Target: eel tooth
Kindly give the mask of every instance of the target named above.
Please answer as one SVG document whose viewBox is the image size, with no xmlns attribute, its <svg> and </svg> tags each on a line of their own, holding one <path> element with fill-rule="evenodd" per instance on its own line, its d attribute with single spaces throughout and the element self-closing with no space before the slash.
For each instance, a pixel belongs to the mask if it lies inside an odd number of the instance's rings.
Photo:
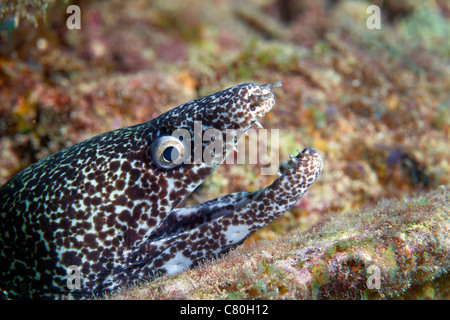
<svg viewBox="0 0 450 320">
<path fill-rule="evenodd" d="M 258 121 L 255 122 L 255 123 L 259 129 L 264 129 L 264 128 L 260 122 Z"/>
</svg>

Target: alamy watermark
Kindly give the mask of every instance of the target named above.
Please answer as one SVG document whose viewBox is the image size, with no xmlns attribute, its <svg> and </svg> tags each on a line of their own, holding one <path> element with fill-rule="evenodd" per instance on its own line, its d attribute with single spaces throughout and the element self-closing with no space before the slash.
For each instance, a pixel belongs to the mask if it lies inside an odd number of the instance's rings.
<svg viewBox="0 0 450 320">
<path fill-rule="evenodd" d="M 66 283 L 68 290 L 81 290 L 81 274 L 80 267 L 76 265 L 71 265 L 66 269 L 68 277 Z M 381 290 L 381 270 L 379 266 L 375 265 L 371 265 L 367 268 L 366 272 L 370 275 L 367 279 L 366 284 L 368 289 L 375 290 Z"/>
<path fill-rule="evenodd" d="M 203 131 L 201 121 L 194 121 L 193 138 L 190 131 L 186 129 L 178 129 L 173 132 L 171 136 L 182 141 L 183 145 L 182 154 L 185 156 L 180 156 L 181 151 L 172 147 L 170 157 L 175 164 L 199 164 L 203 163 L 210 164 L 219 163 L 234 164 L 257 164 L 261 166 L 261 175 L 271 175 L 277 173 L 279 166 L 279 129 L 249 129 L 246 131 L 240 129 L 236 130 L 225 130 L 225 135 L 221 130 L 210 128 Z M 244 135 L 249 139 L 241 139 L 237 144 L 237 140 Z M 163 147 L 167 148 L 171 148 L 170 144 Z M 223 158 L 228 154 L 227 158 Z"/>
<path fill-rule="evenodd" d="M 379 6 L 375 5 L 371 5 L 366 9 L 366 13 L 371 15 L 367 18 L 366 23 L 366 27 L 371 30 L 376 29 L 381 29 L 381 10 Z"/>
<path fill-rule="evenodd" d="M 71 5 L 67 7 L 66 12 L 66 13 L 71 14 L 67 19 L 66 21 L 66 25 L 68 29 L 73 30 L 71 29 L 76 29 L 80 30 L 81 28 L 81 11 L 79 6 L 75 5 Z"/>
<path fill-rule="evenodd" d="M 66 24 L 67 28 L 71 30 L 75 29 L 80 30 L 81 28 L 81 8 L 77 5 L 71 5 L 66 8 L 66 13 L 71 15 L 66 19 Z M 371 5 L 366 8 L 366 13 L 371 15 L 366 19 L 366 27 L 371 30 L 376 29 L 381 29 L 381 8 L 377 5 Z"/>
<path fill-rule="evenodd" d="M 81 274 L 80 267 L 76 265 L 69 265 L 66 270 L 68 277 L 66 283 L 68 289 L 73 290 L 80 290 L 81 288 Z"/>
<path fill-rule="evenodd" d="M 367 278 L 366 284 L 368 289 L 374 290 L 376 289 L 377 290 L 381 289 L 381 270 L 379 266 L 375 265 L 370 265 L 367 269 L 367 273 L 371 275 Z"/>
</svg>

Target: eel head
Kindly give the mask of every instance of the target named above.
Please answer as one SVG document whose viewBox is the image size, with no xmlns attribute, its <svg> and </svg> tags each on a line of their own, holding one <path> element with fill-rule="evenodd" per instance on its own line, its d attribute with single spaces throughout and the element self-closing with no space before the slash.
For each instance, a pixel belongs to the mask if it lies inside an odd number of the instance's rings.
<svg viewBox="0 0 450 320">
<path fill-rule="evenodd" d="M 247 83 L 183 104 L 148 122 L 99 135 L 56 153 L 26 168 L 0 188 L 0 293 L 12 298 L 57 297 L 65 296 L 82 297 L 109 291 L 143 278 L 157 271 L 168 274 L 178 273 L 199 261 L 226 252 L 241 243 L 252 234 L 270 223 L 295 204 L 316 179 L 322 170 L 322 159 L 316 151 L 307 148 L 280 166 L 281 175 L 270 186 L 256 192 L 231 194 L 188 208 L 176 207 L 222 164 L 229 152 L 236 148 L 239 139 L 273 107 L 275 102 L 272 90 L 282 84 L 275 82 L 263 85 Z M 69 286 L 69 270 L 79 271 L 80 286 Z"/>
<path fill-rule="evenodd" d="M 281 165 L 279 176 L 270 186 L 256 192 L 242 192 L 226 195 L 192 207 L 176 208 L 176 205 L 204 181 L 224 160 L 229 152 L 236 148 L 237 143 L 250 127 L 271 110 L 275 103 L 272 89 L 282 85 L 279 81 L 263 85 L 248 83 L 237 86 L 179 107 L 164 115 L 164 124 L 157 127 L 169 127 L 168 131 L 158 133 L 153 139 L 160 139 L 169 133 L 182 129 L 187 134 L 180 138 L 184 145 L 171 159 L 176 158 L 180 159 L 181 165 L 173 164 L 174 169 L 154 168 L 167 182 L 169 193 L 169 201 L 167 213 L 161 221 L 146 237 L 144 242 L 133 253 L 128 261 L 131 265 L 141 267 L 151 265 L 151 269 L 157 269 L 167 274 L 176 274 L 205 258 L 210 258 L 226 252 L 240 244 L 253 233 L 269 224 L 285 212 L 297 202 L 318 177 L 322 170 L 323 164 L 321 156 L 314 149 L 306 148 Z M 208 159 L 213 143 L 215 151 L 219 150 L 224 152 L 213 152 L 214 157 Z M 201 153 L 204 157 L 202 161 L 195 161 Z M 179 140 L 175 139 L 173 133 L 171 137 L 176 145 Z M 176 197 L 171 197 L 171 192 L 179 193 Z M 153 156 L 153 162 L 158 161 L 158 156 Z M 203 135 L 203 141 L 199 136 L 199 130 Z"/>
</svg>

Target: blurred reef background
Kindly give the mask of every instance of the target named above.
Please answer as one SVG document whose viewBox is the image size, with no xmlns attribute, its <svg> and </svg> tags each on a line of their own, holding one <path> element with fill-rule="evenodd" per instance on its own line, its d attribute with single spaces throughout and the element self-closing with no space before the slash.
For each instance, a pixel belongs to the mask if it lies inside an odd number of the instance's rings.
<svg viewBox="0 0 450 320">
<path fill-rule="evenodd" d="M 296 206 L 271 225 L 251 237 L 242 248 L 219 260 L 207 262 L 176 277 L 163 278 L 128 289 L 113 298 L 128 299 L 169 298 L 250 299 L 264 298 L 289 299 L 450 299 L 450 293 L 450 136 L 450 2 L 446 0 L 311 1 L 297 0 L 200 0 L 104 1 L 0 0 L 0 185 L 33 162 L 99 133 L 147 121 L 183 103 L 243 82 L 266 83 L 281 80 L 284 86 L 275 91 L 277 105 L 261 122 L 265 129 L 280 129 L 280 161 L 304 147 L 313 147 L 323 155 L 325 163 L 323 174 Z M 223 165 L 187 201 L 188 206 L 231 192 L 257 190 L 271 183 L 276 177 L 261 175 L 259 165 Z M 381 30 L 366 28 L 367 7 L 374 4 L 381 8 Z M 67 29 L 66 22 L 71 14 L 66 12 L 68 5 L 78 5 L 81 11 L 81 29 Z M 381 286 L 377 289 L 367 288 L 368 270 L 373 264 L 381 271 Z"/>
</svg>

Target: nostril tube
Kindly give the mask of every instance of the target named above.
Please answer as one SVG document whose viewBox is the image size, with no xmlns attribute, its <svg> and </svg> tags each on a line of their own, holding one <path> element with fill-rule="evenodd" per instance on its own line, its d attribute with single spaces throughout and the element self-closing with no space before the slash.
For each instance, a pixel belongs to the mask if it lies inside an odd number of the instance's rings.
<svg viewBox="0 0 450 320">
<path fill-rule="evenodd" d="M 262 85 L 264 87 L 268 87 L 266 88 L 273 89 L 279 87 L 283 86 L 282 85 L 281 81 L 275 81 L 277 82 L 273 82 Z"/>
</svg>

